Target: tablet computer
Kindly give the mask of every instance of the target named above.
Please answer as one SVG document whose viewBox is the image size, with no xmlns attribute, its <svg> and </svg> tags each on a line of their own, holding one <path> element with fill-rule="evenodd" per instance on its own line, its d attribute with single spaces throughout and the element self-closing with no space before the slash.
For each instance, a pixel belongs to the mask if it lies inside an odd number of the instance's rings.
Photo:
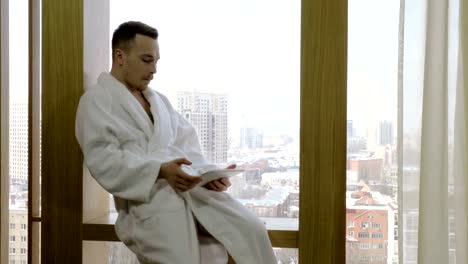
<svg viewBox="0 0 468 264">
<path fill-rule="evenodd" d="M 209 182 L 220 178 L 229 178 L 237 175 L 245 171 L 244 169 L 216 169 L 204 173 L 200 176 L 202 177 L 201 185 L 204 185 Z"/>
</svg>

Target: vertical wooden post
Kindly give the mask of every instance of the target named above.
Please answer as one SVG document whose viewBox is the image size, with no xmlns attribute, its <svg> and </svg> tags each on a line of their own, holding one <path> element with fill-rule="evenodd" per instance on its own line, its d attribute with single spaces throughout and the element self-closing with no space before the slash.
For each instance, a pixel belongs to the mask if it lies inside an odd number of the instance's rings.
<svg viewBox="0 0 468 264">
<path fill-rule="evenodd" d="M 82 264 L 82 178 L 82 155 L 75 138 L 75 115 L 79 99 L 83 90 L 83 0 L 42 0 L 42 131 L 42 210 L 41 263 L 53 264 L 57 263 Z"/>
<path fill-rule="evenodd" d="M 336 264 L 345 263 L 345 218 L 346 156 L 347 58 L 347 0 L 302 0 L 301 47 L 301 102 L 300 201 L 299 254 L 301 263 Z"/>
</svg>

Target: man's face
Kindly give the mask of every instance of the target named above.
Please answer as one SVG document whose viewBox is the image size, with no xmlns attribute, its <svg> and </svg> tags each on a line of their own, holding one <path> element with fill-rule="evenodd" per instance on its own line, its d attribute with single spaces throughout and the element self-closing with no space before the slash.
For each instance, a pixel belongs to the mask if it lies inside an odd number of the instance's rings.
<svg viewBox="0 0 468 264">
<path fill-rule="evenodd" d="M 153 76 L 156 72 L 157 67 L 157 63 L 160 57 L 158 41 L 144 35 L 138 34 L 135 37 L 134 42 L 127 51 L 122 51 L 121 62 L 122 63 L 123 75 L 124 80 L 127 86 L 132 90 L 142 91 L 146 89 L 153 78 Z"/>
</svg>

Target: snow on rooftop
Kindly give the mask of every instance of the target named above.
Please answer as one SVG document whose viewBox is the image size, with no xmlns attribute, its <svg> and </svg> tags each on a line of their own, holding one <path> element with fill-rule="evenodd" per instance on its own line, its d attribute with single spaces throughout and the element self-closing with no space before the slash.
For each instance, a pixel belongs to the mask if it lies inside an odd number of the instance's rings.
<svg viewBox="0 0 468 264">
<path fill-rule="evenodd" d="M 286 170 L 288 171 L 280 172 L 267 172 L 262 174 L 262 180 L 277 179 L 298 180 L 299 178 L 299 170 Z"/>
<path fill-rule="evenodd" d="M 384 195 L 379 192 L 373 191 L 370 192 L 372 196 L 372 197 L 379 205 L 370 206 L 360 205 L 355 205 L 356 203 L 360 198 L 352 198 L 350 195 L 356 191 L 346 191 L 346 207 L 349 208 L 355 208 L 357 207 L 362 208 L 360 207 L 366 208 L 375 207 L 379 208 L 386 207 L 390 204 L 394 203 L 395 202 L 390 196 Z"/>
<path fill-rule="evenodd" d="M 9 199 L 9 210 L 27 210 L 27 199 L 13 199 L 15 200 Z"/>
<path fill-rule="evenodd" d="M 360 240 L 358 240 L 352 236 L 346 236 L 346 240 L 352 242 L 357 242 Z"/>
<path fill-rule="evenodd" d="M 294 206 L 289 206 L 289 210 L 291 211 L 298 212 L 299 211 L 299 207 L 297 206 L 292 205 Z"/>
<path fill-rule="evenodd" d="M 238 199 L 239 202 L 245 205 L 249 204 L 255 206 L 276 206 L 283 203 L 287 198 L 289 195 L 290 191 L 292 187 L 290 186 L 273 186 L 272 189 L 267 192 L 262 198 L 258 199 Z"/>
</svg>

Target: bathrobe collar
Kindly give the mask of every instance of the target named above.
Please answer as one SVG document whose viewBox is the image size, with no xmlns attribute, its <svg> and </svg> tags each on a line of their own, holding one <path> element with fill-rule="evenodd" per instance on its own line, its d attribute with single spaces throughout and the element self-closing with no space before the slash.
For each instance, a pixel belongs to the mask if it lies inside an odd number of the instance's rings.
<svg viewBox="0 0 468 264">
<path fill-rule="evenodd" d="M 135 97 L 131 93 L 124 84 L 123 84 L 109 73 L 105 72 L 99 76 L 98 80 L 98 84 L 106 89 L 113 95 L 113 99 L 117 99 L 119 103 L 125 110 L 134 120 L 140 129 L 145 133 L 148 138 L 152 138 L 154 131 L 154 126 L 151 121 L 148 115 Z M 152 115 L 153 115 L 155 125 L 157 122 L 157 116 L 154 112 L 153 102 L 150 101 Z M 153 92 L 149 88 L 143 93 L 149 102 L 149 94 Z"/>
</svg>

